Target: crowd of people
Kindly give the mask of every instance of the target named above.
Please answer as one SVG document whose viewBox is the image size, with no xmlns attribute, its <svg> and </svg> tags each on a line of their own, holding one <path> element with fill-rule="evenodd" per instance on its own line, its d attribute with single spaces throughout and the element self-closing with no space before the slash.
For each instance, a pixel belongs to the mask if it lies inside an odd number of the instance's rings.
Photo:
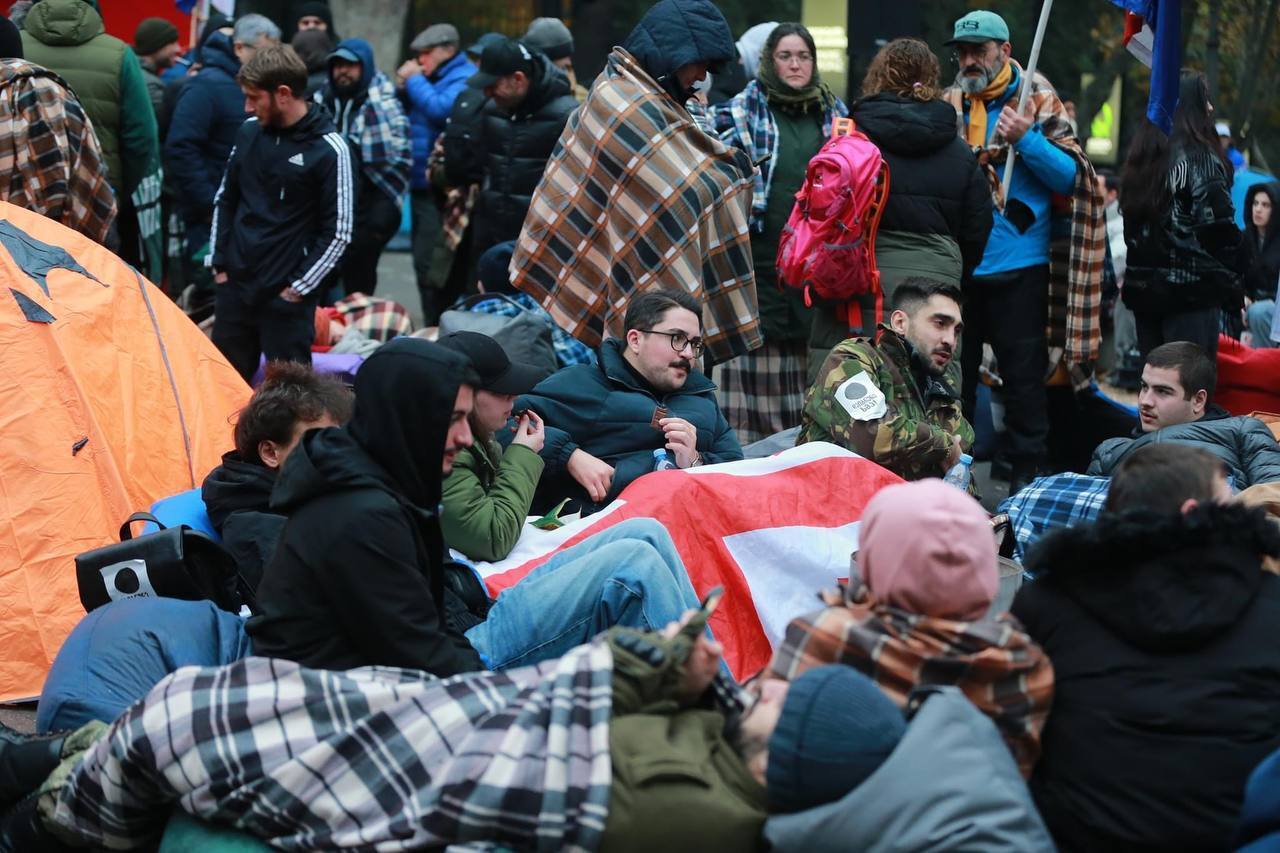
<svg viewBox="0 0 1280 853">
<path fill-rule="evenodd" d="M 301 3 L 285 29 L 262 15 L 211 19 L 184 58 L 171 23 L 144 20 L 131 47 L 105 34 L 93 0 L 37 0 L 19 23 L 0 18 L 15 174 L 6 199 L 72 226 L 160 280 L 197 319 L 212 310 L 211 340 L 246 381 L 262 376 L 201 492 L 204 513 L 239 574 L 240 614 L 207 602 L 134 596 L 92 610 L 66 641 L 47 677 L 34 736 L 0 726 L 0 850 L 211 848 L 230 843 L 307 849 L 487 845 L 511 849 L 1222 850 L 1280 839 L 1280 660 L 1268 652 L 1280 606 L 1279 445 L 1268 425 L 1215 404 L 1219 334 L 1280 346 L 1277 185 L 1252 189 L 1241 234 L 1204 75 L 1184 71 L 1171 135 L 1144 123 L 1119 176 L 1096 173 L 1050 80 L 1021 68 L 1004 19 L 980 9 L 953 22 L 954 82 L 924 40 L 897 37 L 878 50 L 851 105 L 821 80 L 815 38 L 801 23 L 760 23 L 737 40 L 711 0 L 657 0 L 592 83 L 575 77 L 573 32 L 555 17 L 464 44 L 454 23 L 435 22 L 411 39 L 409 59 L 388 75 L 364 38 L 340 38 L 325 2 Z M 709 620 L 716 607 L 751 607 L 695 588 L 672 531 L 652 518 L 626 518 L 563 548 L 494 597 L 474 566 L 502 561 L 563 512 L 602 513 L 635 482 L 819 441 L 848 450 L 900 476 L 866 503 L 846 581 L 790 620 L 762 672 L 732 673 Z M 1074 483 L 1088 482 L 1089 519 L 1047 523 L 1021 556 L 1026 580 L 1008 608 L 1000 600 L 1002 546 L 973 476 L 952 477 L 973 460 L 984 383 L 999 386 L 1011 495 L 1042 495 L 1071 401 L 1092 393 L 1105 330 L 1117 364 L 1137 354 L 1138 412 L 1092 437 Z M 875 235 L 876 288 L 836 304 L 785 281 L 777 257 L 813 158 L 847 119 L 880 152 L 891 179 Z M 308 365 L 344 308 L 375 305 L 378 263 L 407 207 L 423 329 L 410 334 L 399 307 L 365 348 L 351 386 Z"/>
</svg>

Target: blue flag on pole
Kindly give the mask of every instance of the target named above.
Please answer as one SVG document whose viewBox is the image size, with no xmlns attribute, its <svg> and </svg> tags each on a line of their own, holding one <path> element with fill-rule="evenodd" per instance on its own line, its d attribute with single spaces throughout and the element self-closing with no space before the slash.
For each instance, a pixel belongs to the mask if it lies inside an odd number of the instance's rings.
<svg viewBox="0 0 1280 853">
<path fill-rule="evenodd" d="M 1150 65 L 1152 72 L 1147 117 L 1167 134 L 1171 132 L 1173 113 L 1177 106 L 1181 65 L 1180 23 L 1181 13 L 1181 0 L 1110 0 L 1113 4 L 1143 19 L 1146 25 L 1143 33 L 1134 37 L 1135 41 L 1150 39 Z"/>
<path fill-rule="evenodd" d="M 175 0 L 175 5 L 179 11 L 185 14 L 189 14 L 196 6 L 199 0 Z"/>
</svg>

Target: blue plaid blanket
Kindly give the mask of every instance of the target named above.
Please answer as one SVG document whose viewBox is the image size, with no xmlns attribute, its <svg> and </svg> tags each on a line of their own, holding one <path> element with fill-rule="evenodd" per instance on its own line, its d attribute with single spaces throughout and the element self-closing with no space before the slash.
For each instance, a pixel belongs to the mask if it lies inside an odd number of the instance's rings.
<svg viewBox="0 0 1280 853">
<path fill-rule="evenodd" d="M 997 512 L 1008 513 L 1016 542 L 1013 558 L 1022 563 L 1026 552 L 1034 542 L 1050 530 L 1061 527 L 1070 527 L 1095 521 L 1105 502 L 1111 478 L 1062 473 L 1039 478 L 1017 493 L 1007 498 L 998 506 Z"/>
<path fill-rule="evenodd" d="M 596 355 L 592 349 L 565 332 L 552 321 L 549 314 L 530 296 L 522 292 L 503 294 L 525 309 L 547 318 L 552 323 L 552 332 L 553 346 L 558 363 L 562 367 L 577 364 L 596 364 Z M 470 306 L 468 310 L 499 316 L 514 318 L 520 314 L 520 308 L 507 299 L 496 298 L 480 300 Z"/>
</svg>

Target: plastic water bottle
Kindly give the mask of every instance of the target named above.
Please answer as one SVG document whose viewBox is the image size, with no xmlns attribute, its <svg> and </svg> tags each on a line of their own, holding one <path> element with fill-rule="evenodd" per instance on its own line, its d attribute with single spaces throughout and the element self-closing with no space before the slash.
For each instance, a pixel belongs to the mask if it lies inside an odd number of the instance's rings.
<svg viewBox="0 0 1280 853">
<path fill-rule="evenodd" d="M 962 453 L 958 461 L 947 473 L 944 478 L 945 482 L 967 492 L 971 481 L 971 468 L 973 460 L 971 455 Z"/>
<path fill-rule="evenodd" d="M 653 452 L 654 462 L 654 466 L 653 470 L 657 471 L 666 470 L 675 470 L 679 468 L 665 449 L 655 449 Z"/>
</svg>

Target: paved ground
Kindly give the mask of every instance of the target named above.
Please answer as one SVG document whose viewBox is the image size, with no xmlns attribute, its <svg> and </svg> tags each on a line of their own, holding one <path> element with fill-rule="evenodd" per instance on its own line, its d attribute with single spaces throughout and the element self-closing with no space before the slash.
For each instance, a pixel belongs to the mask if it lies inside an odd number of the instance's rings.
<svg viewBox="0 0 1280 853">
<path fill-rule="evenodd" d="M 35 706 L 32 702 L 21 705 L 0 705 L 0 723 L 23 732 L 33 732 L 35 720 Z"/>
</svg>

